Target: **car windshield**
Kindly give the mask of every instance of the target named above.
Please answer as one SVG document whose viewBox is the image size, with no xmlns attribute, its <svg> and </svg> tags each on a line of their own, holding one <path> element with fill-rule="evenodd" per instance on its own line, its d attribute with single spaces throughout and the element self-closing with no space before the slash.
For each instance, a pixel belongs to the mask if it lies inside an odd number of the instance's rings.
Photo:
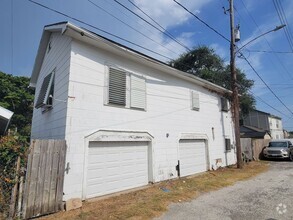
<svg viewBox="0 0 293 220">
<path fill-rule="evenodd" d="M 269 145 L 269 147 L 287 147 L 287 143 L 285 142 L 270 142 Z"/>
</svg>

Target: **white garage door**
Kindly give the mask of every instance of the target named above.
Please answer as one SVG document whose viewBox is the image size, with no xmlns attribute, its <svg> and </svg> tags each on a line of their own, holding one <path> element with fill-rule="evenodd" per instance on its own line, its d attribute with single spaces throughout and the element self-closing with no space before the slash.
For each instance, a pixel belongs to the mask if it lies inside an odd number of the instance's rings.
<svg viewBox="0 0 293 220">
<path fill-rule="evenodd" d="M 88 158 L 86 198 L 90 198 L 108 194 L 145 185 L 148 185 L 148 151 L 147 142 L 90 142 Z"/>
<path fill-rule="evenodd" d="M 206 171 L 207 169 L 206 149 L 204 140 L 180 140 L 179 145 L 180 165 L 180 176 L 186 176 Z"/>
</svg>

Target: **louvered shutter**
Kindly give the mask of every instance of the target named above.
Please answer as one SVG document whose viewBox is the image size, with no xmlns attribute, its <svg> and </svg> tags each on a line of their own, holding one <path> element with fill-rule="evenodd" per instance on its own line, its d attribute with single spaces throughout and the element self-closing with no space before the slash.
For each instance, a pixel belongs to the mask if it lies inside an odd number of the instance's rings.
<svg viewBox="0 0 293 220">
<path fill-rule="evenodd" d="M 116 69 L 110 67 L 109 70 L 109 90 L 108 103 L 110 104 L 114 104 L 124 106 L 126 105 L 126 72 Z"/>
<path fill-rule="evenodd" d="M 227 139 L 226 137 L 225 141 L 225 145 L 226 151 L 230 151 L 231 149 L 231 143 L 230 139 Z"/>
<path fill-rule="evenodd" d="M 49 96 L 51 91 L 52 91 L 53 87 L 54 75 L 54 71 L 53 71 L 44 78 L 39 94 L 35 107 L 36 108 L 40 108 L 40 107 L 48 105 Z"/>
<path fill-rule="evenodd" d="M 226 98 L 222 97 L 221 98 L 221 109 L 222 111 L 226 111 L 227 113 L 228 109 L 228 100 Z"/>
<path fill-rule="evenodd" d="M 131 106 L 132 108 L 145 109 L 146 107 L 146 85 L 145 80 L 143 77 L 139 77 L 134 75 L 131 75 Z"/>
<path fill-rule="evenodd" d="M 193 91 L 192 90 L 191 96 L 192 94 L 192 108 L 193 110 L 197 110 L 197 112 L 200 108 L 199 98 L 199 94 L 197 92 Z"/>
</svg>

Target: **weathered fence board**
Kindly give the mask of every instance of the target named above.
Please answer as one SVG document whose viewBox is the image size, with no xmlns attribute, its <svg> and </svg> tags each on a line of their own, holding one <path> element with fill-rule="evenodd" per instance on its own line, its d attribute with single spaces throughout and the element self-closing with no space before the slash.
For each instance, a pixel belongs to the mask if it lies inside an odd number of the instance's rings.
<svg viewBox="0 0 293 220">
<path fill-rule="evenodd" d="M 253 151 L 252 142 L 251 138 L 241 138 L 241 147 L 242 153 L 244 153 L 249 160 L 253 160 Z"/>
<path fill-rule="evenodd" d="M 28 159 L 27 172 L 25 184 L 23 214 L 23 218 L 29 218 L 51 213 L 62 210 L 62 205 L 63 187 L 65 166 L 66 146 L 65 140 L 33 140 L 31 146 L 30 154 Z"/>
</svg>

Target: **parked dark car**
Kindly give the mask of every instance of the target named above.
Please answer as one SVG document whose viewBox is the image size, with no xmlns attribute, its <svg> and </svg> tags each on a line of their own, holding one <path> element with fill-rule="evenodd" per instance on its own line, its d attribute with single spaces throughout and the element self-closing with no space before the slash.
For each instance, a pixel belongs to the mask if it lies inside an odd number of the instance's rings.
<svg viewBox="0 0 293 220">
<path fill-rule="evenodd" d="M 293 161 L 293 146 L 290 140 L 274 140 L 274 141 L 270 141 L 268 146 L 264 148 L 263 153 L 264 157 L 267 158 L 273 158 L 288 159 L 291 161 Z"/>
</svg>

